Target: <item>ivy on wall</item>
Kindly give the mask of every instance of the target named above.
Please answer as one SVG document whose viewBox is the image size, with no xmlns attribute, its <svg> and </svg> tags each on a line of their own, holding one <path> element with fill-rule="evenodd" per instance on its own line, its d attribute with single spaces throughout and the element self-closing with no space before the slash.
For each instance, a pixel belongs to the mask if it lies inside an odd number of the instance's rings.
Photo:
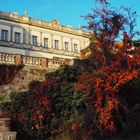
<svg viewBox="0 0 140 140">
<path fill-rule="evenodd" d="M 21 66 L 12 65 L 4 64 L 0 64 L 0 85 L 5 85 L 11 82 L 16 74 L 24 67 L 20 65 Z"/>
</svg>

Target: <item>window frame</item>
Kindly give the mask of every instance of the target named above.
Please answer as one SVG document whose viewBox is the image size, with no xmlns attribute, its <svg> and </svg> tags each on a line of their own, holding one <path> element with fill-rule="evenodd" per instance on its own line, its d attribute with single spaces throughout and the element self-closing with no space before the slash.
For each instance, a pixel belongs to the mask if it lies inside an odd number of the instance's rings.
<svg viewBox="0 0 140 140">
<path fill-rule="evenodd" d="M 48 40 L 48 38 L 44 38 L 43 42 L 44 40 L 43 45 L 44 48 L 48 48 L 49 43 L 48 45 L 49 38 Z"/>
<path fill-rule="evenodd" d="M 38 36 L 33 35 L 32 38 L 32 45 L 34 46 L 38 46 Z"/>
<path fill-rule="evenodd" d="M 73 48 L 75 53 L 78 53 L 78 44 L 74 43 L 73 47 L 75 48 Z"/>
<path fill-rule="evenodd" d="M 54 40 L 54 49 L 59 49 L 59 40 Z"/>
<path fill-rule="evenodd" d="M 8 41 L 8 30 L 4 29 L 2 29 L 1 32 L 1 40 L 4 41 Z"/>
<path fill-rule="evenodd" d="M 21 33 L 19 32 L 15 32 L 14 35 L 14 42 L 17 43 L 21 43 Z"/>
<path fill-rule="evenodd" d="M 69 42 L 64 42 L 64 49 L 65 51 L 69 51 Z"/>
</svg>

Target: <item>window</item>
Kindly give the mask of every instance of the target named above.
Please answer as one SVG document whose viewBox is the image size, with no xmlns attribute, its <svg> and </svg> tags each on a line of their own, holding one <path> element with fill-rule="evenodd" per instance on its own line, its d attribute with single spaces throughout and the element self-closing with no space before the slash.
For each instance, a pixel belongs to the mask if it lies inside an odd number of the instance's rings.
<svg viewBox="0 0 140 140">
<path fill-rule="evenodd" d="M 59 45 L 58 47 L 59 41 L 58 40 L 54 40 L 54 48 L 57 49 L 58 49 Z"/>
<path fill-rule="evenodd" d="M 44 46 L 42 47 L 48 48 L 48 38 L 44 38 Z"/>
<path fill-rule="evenodd" d="M 35 46 L 37 46 L 37 36 L 32 36 L 32 44 Z"/>
<path fill-rule="evenodd" d="M 76 52 L 77 54 L 78 50 L 78 45 L 76 44 L 74 44 L 74 52 Z"/>
<path fill-rule="evenodd" d="M 1 33 L 1 40 L 4 41 L 8 41 L 8 30 L 2 30 Z"/>
<path fill-rule="evenodd" d="M 15 32 L 15 41 L 14 39 L 15 43 L 20 43 L 20 39 L 21 35 L 19 32 Z"/>
<path fill-rule="evenodd" d="M 69 43 L 67 42 L 64 43 L 65 47 L 64 45 L 65 48 L 63 49 L 66 51 L 68 51 L 68 47 Z"/>
</svg>

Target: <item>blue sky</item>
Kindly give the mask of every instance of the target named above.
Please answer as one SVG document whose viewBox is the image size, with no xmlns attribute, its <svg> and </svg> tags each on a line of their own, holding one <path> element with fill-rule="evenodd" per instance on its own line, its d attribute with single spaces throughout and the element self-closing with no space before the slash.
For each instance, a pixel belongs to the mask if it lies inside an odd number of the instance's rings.
<svg viewBox="0 0 140 140">
<path fill-rule="evenodd" d="M 14 12 L 18 12 L 20 15 L 24 15 L 25 11 L 28 10 L 29 12 L 29 16 L 33 17 L 34 18 L 41 19 L 47 21 L 51 21 L 52 19 L 56 19 L 63 25 L 70 25 L 74 27 L 74 28 L 78 28 L 80 24 L 81 26 L 86 25 L 87 22 L 80 16 L 82 16 L 86 15 L 86 14 L 91 12 L 95 5 L 95 0 L 0 0 L 0 11 Z M 140 0 L 109 0 L 112 6 L 115 7 L 119 7 L 120 5 L 129 6 L 133 6 L 139 16 L 140 16 L 140 4 Z M 137 29 L 140 30 L 140 17 L 139 17 L 137 21 L 138 21 L 138 24 Z"/>
</svg>

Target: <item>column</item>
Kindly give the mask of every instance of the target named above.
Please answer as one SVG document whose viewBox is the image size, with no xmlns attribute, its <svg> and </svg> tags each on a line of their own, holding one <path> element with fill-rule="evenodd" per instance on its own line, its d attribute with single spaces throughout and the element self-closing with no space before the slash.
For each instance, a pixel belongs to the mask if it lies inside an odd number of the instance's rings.
<svg viewBox="0 0 140 140">
<path fill-rule="evenodd" d="M 23 29 L 23 44 L 26 44 L 25 39 L 26 41 L 26 32 L 24 28 Z"/>
<path fill-rule="evenodd" d="M 41 63 L 42 62 L 41 66 L 43 69 L 47 68 L 47 59 L 46 58 L 42 58 L 42 59 Z"/>
<path fill-rule="evenodd" d="M 28 45 L 31 45 L 31 33 L 30 26 L 29 26 L 27 34 L 28 34 Z"/>
<path fill-rule="evenodd" d="M 73 52 L 73 48 L 72 37 L 70 41 L 71 48 L 71 52 Z"/>
<path fill-rule="evenodd" d="M 64 50 L 63 40 L 63 36 L 61 36 L 61 50 Z"/>
<path fill-rule="evenodd" d="M 53 50 L 53 34 L 51 34 L 51 47 Z"/>
<path fill-rule="evenodd" d="M 13 42 L 13 26 L 11 26 L 10 35 L 10 42 Z"/>
<path fill-rule="evenodd" d="M 43 42 L 42 38 L 43 40 L 42 35 L 44 33 L 40 32 L 40 44 L 41 48 L 43 45 L 42 42 Z"/>
<path fill-rule="evenodd" d="M 22 63 L 22 56 L 20 54 L 16 54 L 15 59 L 15 64 L 17 65 L 21 65 Z"/>
</svg>

